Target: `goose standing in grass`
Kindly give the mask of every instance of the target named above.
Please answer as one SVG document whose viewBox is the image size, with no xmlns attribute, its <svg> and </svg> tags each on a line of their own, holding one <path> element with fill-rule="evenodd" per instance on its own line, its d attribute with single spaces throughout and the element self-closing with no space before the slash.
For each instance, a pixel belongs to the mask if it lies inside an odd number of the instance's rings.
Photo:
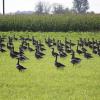
<svg viewBox="0 0 100 100">
<path fill-rule="evenodd" d="M 59 68 L 65 67 L 65 65 L 60 63 L 60 62 L 57 61 L 57 59 L 58 55 L 56 55 L 55 61 L 55 65 L 58 69 Z"/>
<path fill-rule="evenodd" d="M 84 53 L 84 57 L 88 59 L 93 58 L 91 54 L 86 52 L 85 50 Z"/>
<path fill-rule="evenodd" d="M 7 51 L 0 45 L 0 52 L 4 53 L 5 52 Z"/>
<path fill-rule="evenodd" d="M 79 64 L 81 61 L 81 59 L 76 57 L 75 56 L 75 52 L 73 51 L 71 55 L 72 55 L 71 62 L 73 65 L 74 67 L 75 64 Z"/>
<path fill-rule="evenodd" d="M 77 44 L 77 50 L 76 51 L 79 55 L 83 53 L 83 51 L 81 49 L 80 51 Z"/>
<path fill-rule="evenodd" d="M 35 56 L 38 60 L 39 59 L 43 58 L 42 55 L 39 54 L 37 48 L 34 50 L 36 50 L 35 52 Z"/>
<path fill-rule="evenodd" d="M 28 68 L 26 68 L 19 64 L 19 57 L 18 59 L 18 63 L 17 61 L 16 67 L 19 71 L 23 71 L 27 69 Z"/>
<path fill-rule="evenodd" d="M 69 48 L 65 48 L 65 51 L 68 53 L 72 53 L 73 51 L 71 47 L 71 45 L 69 45 Z"/>
<path fill-rule="evenodd" d="M 52 56 L 57 57 L 55 56 L 59 54 L 55 52 L 53 47 L 52 50 Z"/>
</svg>

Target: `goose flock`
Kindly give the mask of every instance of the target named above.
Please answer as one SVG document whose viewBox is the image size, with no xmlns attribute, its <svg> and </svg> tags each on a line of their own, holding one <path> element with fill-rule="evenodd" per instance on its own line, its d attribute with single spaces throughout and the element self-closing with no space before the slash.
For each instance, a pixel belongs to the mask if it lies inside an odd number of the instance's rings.
<svg viewBox="0 0 100 100">
<path fill-rule="evenodd" d="M 9 52 L 10 57 L 14 59 L 14 58 L 18 60 L 17 61 L 16 67 L 19 71 L 23 71 L 27 69 L 27 68 L 21 65 L 20 66 L 20 61 L 25 61 L 29 59 L 29 58 L 25 56 L 25 51 L 28 50 L 30 52 L 34 52 L 34 54 L 37 60 L 40 59 L 41 59 L 46 55 L 45 52 L 46 48 L 45 47 L 46 44 L 51 51 L 51 55 L 55 58 L 54 64 L 57 68 L 61 68 L 66 66 L 65 65 L 59 62 L 58 61 L 58 57 L 61 58 L 65 58 L 69 55 L 71 55 L 71 57 L 70 61 L 73 65 L 73 66 L 80 63 L 81 62 L 81 58 L 76 57 L 76 53 L 80 55 L 83 55 L 84 58 L 89 59 L 93 58 L 93 54 L 97 54 L 95 55 L 100 56 L 100 41 L 96 40 L 93 37 L 90 41 L 89 37 L 88 39 L 84 38 L 80 38 L 78 39 L 76 44 L 71 41 L 73 40 L 68 40 L 65 36 L 64 42 L 63 42 L 60 40 L 55 40 L 55 38 L 49 38 L 51 37 L 45 38 L 45 39 L 43 43 L 39 40 L 35 39 L 35 37 L 33 36 L 30 38 L 29 36 L 25 37 L 21 36 L 17 37 L 15 35 L 11 36 L 6 36 L 2 35 L 1 37 L 0 35 L 0 52 L 3 53 L 7 52 L 9 50 L 10 54 Z M 19 41 L 20 42 L 19 49 L 18 51 L 15 51 L 15 47 L 14 43 L 15 41 Z M 92 53 L 87 52 L 89 47 L 92 51 Z M 73 47 L 76 47 L 76 49 L 73 49 Z M 34 45 L 35 49 L 33 49 L 33 47 Z M 7 48 L 8 50 L 4 49 Z M 56 51 L 54 50 L 57 49 Z M 33 45 L 30 45 L 31 44 Z"/>
</svg>

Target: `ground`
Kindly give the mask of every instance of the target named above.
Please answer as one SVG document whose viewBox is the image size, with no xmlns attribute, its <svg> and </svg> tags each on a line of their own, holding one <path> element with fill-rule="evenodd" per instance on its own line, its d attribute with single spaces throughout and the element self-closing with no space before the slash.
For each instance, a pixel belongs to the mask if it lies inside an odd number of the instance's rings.
<svg viewBox="0 0 100 100">
<path fill-rule="evenodd" d="M 28 68 L 27 69 L 27 70 L 23 72 L 19 72 L 16 68 L 16 66 L 17 60 L 15 59 L 10 58 L 9 54 L 9 50 L 5 53 L 4 54 L 0 53 L 0 100 L 100 100 L 100 57 L 96 55 L 93 55 L 93 59 L 89 60 L 85 59 L 82 54 L 80 57 L 78 54 L 76 56 L 81 58 L 82 59 L 81 63 L 75 66 L 74 66 L 70 63 L 70 59 L 71 57 L 69 54 L 68 57 L 63 59 L 61 58 L 58 59 L 59 61 L 67 66 L 63 69 L 57 69 L 54 65 L 55 58 L 51 56 L 51 49 L 50 49 L 46 46 L 44 47 L 47 49 L 44 53 L 46 54 L 43 59 L 39 60 L 35 59 L 34 52 L 30 53 L 31 52 L 27 51 L 26 50 L 25 55 L 30 59 L 24 62 L 20 62 L 20 64 Z M 63 41 L 65 37 L 72 40 L 72 41 L 77 43 L 77 39 L 81 37 L 92 38 L 94 37 L 95 39 L 100 40 L 100 34 L 98 33 L 73 33 L 75 32 L 61 33 L 62 32 L 57 33 L 51 32 L 53 33 L 47 33 L 19 32 L 1 32 L 0 34 L 11 35 L 15 34 L 17 37 L 21 35 L 26 36 L 29 34 L 31 38 L 31 36 L 35 36 L 36 39 L 41 39 L 44 43 L 44 38 L 51 37 L 53 37 L 57 39 L 61 39 Z M 18 47 L 20 43 L 19 41 L 15 42 L 14 43 L 16 52 L 18 49 Z M 88 52 L 91 52 L 90 48 Z"/>
</svg>

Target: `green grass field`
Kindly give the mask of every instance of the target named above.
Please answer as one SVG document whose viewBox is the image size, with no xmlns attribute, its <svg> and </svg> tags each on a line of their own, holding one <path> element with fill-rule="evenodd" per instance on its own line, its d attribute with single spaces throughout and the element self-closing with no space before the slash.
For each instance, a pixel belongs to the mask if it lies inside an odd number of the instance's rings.
<svg viewBox="0 0 100 100">
<path fill-rule="evenodd" d="M 20 62 L 20 64 L 27 67 L 27 68 L 28 69 L 23 72 L 19 72 L 16 68 L 17 59 L 12 59 L 9 55 L 9 49 L 8 51 L 6 47 L 7 52 L 5 53 L 0 53 L 0 100 L 100 100 L 100 57 L 96 55 L 93 55 L 93 59 L 88 60 L 83 57 L 83 55 L 80 55 L 80 57 L 77 53 L 76 56 L 81 58 L 82 59 L 81 63 L 75 66 L 73 66 L 70 62 L 70 60 L 71 56 L 69 55 L 65 58 L 59 58 L 58 61 L 66 65 L 67 66 L 63 69 L 57 69 L 54 64 L 55 59 L 51 54 L 51 49 L 49 49 L 45 44 L 45 48 L 47 49 L 44 53 L 46 54 L 43 59 L 39 60 L 35 59 L 34 52 L 30 53 L 29 51 L 25 51 L 25 55 L 30 59 L 24 62 Z M 100 40 L 100 32 L 96 33 L 76 33 L 72 32 L 66 33 L 45 33 L 19 32 L 0 32 L 0 35 L 4 34 L 5 35 L 10 36 L 14 34 L 18 37 L 22 35 L 23 36 L 28 36 L 26 35 L 34 36 L 37 40 L 41 39 L 43 43 L 45 38 L 49 37 L 63 40 L 67 37 L 69 41 L 71 39 L 72 41 L 77 43 L 77 41 L 80 37 L 85 38 L 93 38 L 93 37 L 98 40 Z M 18 52 L 18 47 L 20 43 L 21 42 L 15 41 L 14 44 L 16 48 L 14 49 Z M 93 52 L 89 49 L 88 50 L 89 52 Z"/>
</svg>

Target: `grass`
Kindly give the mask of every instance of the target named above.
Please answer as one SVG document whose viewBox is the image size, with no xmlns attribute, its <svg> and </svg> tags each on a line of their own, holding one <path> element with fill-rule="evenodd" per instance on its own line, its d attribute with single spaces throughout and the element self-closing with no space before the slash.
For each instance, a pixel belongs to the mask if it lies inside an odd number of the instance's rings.
<svg viewBox="0 0 100 100">
<path fill-rule="evenodd" d="M 70 63 L 70 59 L 71 57 L 69 54 L 67 58 L 63 59 L 57 59 L 60 60 L 58 61 L 63 63 L 67 66 L 63 69 L 57 69 L 54 65 L 54 57 L 51 56 L 51 50 L 46 46 L 45 46 L 47 50 L 45 51 L 46 55 L 43 59 L 39 60 L 37 60 L 34 56 L 34 52 L 32 53 L 26 51 L 25 54 L 30 60 L 24 62 L 20 62 L 22 65 L 27 67 L 27 70 L 23 72 L 19 72 L 16 68 L 16 64 L 17 60 L 15 59 L 11 59 L 9 55 L 9 52 L 6 48 L 7 52 L 3 54 L 1 52 L 0 55 L 0 100 L 100 100 L 100 59 L 97 55 L 93 55 L 94 58 L 90 60 L 85 59 L 82 55 L 80 57 L 77 53 L 77 56 L 81 58 L 82 62 L 78 65 L 74 66 Z M 89 38 L 95 37 L 95 39 L 100 40 L 100 34 L 86 33 L 59 33 L 46 33 L 18 32 L 3 32 L 5 33 L 0 32 L 0 34 L 2 34 L 10 36 L 16 33 L 17 37 L 21 35 L 26 36 L 29 34 L 31 36 L 35 36 L 36 39 L 41 39 L 44 43 L 44 38 L 47 37 L 53 37 L 57 39 L 61 39 L 63 41 L 66 36 L 69 39 L 71 39 L 76 42 L 80 37 L 84 37 Z M 16 52 L 18 50 L 19 42 L 14 42 L 16 48 Z M 91 52 L 91 50 L 88 51 Z"/>
</svg>

